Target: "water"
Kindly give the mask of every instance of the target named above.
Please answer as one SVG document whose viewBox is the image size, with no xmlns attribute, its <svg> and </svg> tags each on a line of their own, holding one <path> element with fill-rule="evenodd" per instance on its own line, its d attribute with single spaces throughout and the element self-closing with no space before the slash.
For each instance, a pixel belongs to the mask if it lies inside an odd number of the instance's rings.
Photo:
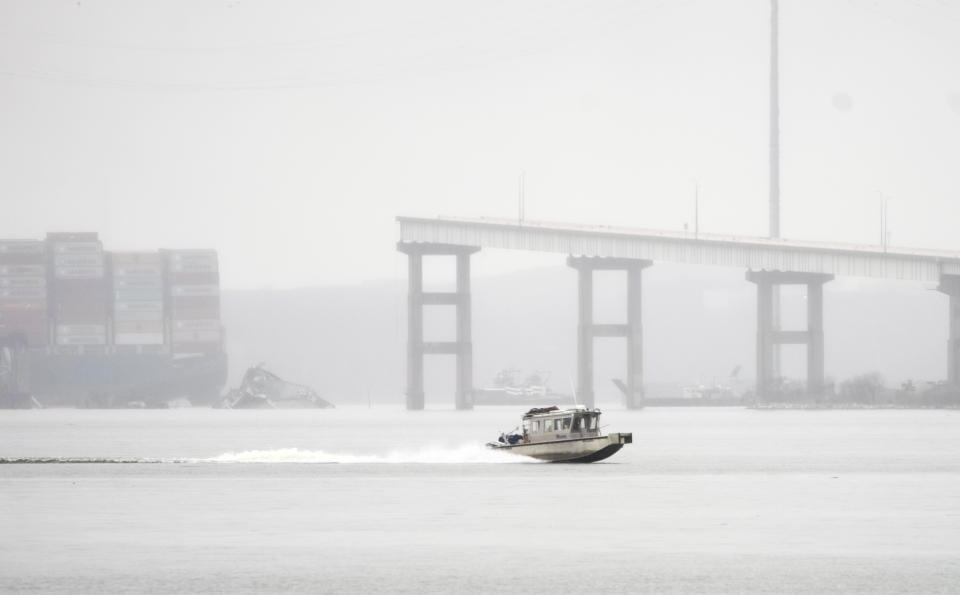
<svg viewBox="0 0 960 595">
<path fill-rule="evenodd" d="M 52 410 L 0 412 L 0 458 L 8 460 L 69 460 L 74 462 L 0 464 L 0 590 L 28 592 L 312 592 L 488 593 L 492 592 L 739 593 L 850 593 L 957 592 L 960 580 L 960 411 L 769 411 L 653 408 L 637 412 L 610 410 L 603 416 L 611 431 L 634 431 L 635 442 L 606 462 L 589 465 L 550 465 L 485 450 L 481 444 L 517 423 L 516 408 L 412 412 L 391 407 L 307 411 L 225 411 L 221 410 L 111 411 Z M 145 461 L 141 463 L 83 462 L 92 460 Z"/>
</svg>

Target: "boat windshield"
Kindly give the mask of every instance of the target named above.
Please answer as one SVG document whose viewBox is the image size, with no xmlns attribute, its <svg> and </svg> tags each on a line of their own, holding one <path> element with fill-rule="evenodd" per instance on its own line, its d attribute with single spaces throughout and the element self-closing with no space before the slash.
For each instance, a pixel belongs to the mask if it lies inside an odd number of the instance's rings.
<svg viewBox="0 0 960 595">
<path fill-rule="evenodd" d="M 591 432 L 598 429 L 598 414 L 590 412 L 579 412 L 560 416 L 551 416 L 539 419 L 524 419 L 522 425 L 525 432 L 532 434 L 539 434 L 557 432 Z"/>
</svg>

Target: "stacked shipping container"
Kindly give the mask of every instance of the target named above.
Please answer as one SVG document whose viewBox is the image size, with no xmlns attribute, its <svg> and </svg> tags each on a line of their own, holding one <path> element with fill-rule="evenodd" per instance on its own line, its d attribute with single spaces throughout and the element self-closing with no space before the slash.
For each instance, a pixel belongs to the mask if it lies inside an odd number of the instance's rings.
<svg viewBox="0 0 960 595">
<path fill-rule="evenodd" d="M 130 347 L 161 346 L 165 343 L 164 312 L 163 269 L 161 255 L 157 252 L 117 252 L 110 255 L 112 287 L 112 344 L 121 349 Z"/>
<path fill-rule="evenodd" d="M 0 240 L 0 339 L 17 336 L 30 348 L 52 348 L 55 353 L 110 353 L 114 351 L 215 355 L 223 352 L 223 331 L 220 319 L 219 270 L 217 252 L 212 250 L 164 250 L 157 252 L 118 252 L 105 255 L 97 233 L 49 233 L 46 240 Z"/>
<path fill-rule="evenodd" d="M 48 251 L 52 258 L 53 274 L 51 291 L 52 303 L 51 313 L 54 320 L 54 330 L 55 344 L 59 347 L 76 347 L 80 348 L 105 346 L 107 342 L 107 285 L 102 245 L 96 233 L 48 233 L 47 237 Z"/>
<path fill-rule="evenodd" d="M 50 339 L 47 294 L 47 266 L 46 247 L 44 242 L 35 240 L 0 240 L 0 337 L 17 337 L 28 347 L 42 347 L 48 345 Z"/>
<path fill-rule="evenodd" d="M 174 354 L 200 353 L 207 354 L 221 352 L 223 339 L 220 312 L 219 273 L 217 253 L 212 250 L 168 250 L 165 254 L 171 335 L 170 340 L 171 349 Z"/>
</svg>

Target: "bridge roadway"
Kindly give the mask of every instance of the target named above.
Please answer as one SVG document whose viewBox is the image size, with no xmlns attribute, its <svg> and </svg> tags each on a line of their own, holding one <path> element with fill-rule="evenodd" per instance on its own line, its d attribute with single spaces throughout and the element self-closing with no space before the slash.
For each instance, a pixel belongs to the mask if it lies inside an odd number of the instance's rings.
<svg viewBox="0 0 960 595">
<path fill-rule="evenodd" d="M 408 255 L 410 291 L 408 302 L 408 409 L 423 408 L 423 355 L 431 353 L 457 354 L 457 408 L 472 407 L 472 342 L 470 336 L 469 256 L 482 248 L 511 249 L 569 254 L 568 264 L 579 272 L 578 397 L 590 407 L 593 402 L 593 338 L 604 336 L 621 336 L 627 339 L 627 406 L 643 406 L 642 325 L 640 318 L 641 270 L 655 262 L 708 265 L 747 269 L 747 279 L 758 287 L 757 362 L 757 394 L 761 399 L 774 391 L 774 354 L 779 344 L 796 343 L 807 345 L 807 392 L 815 397 L 824 390 L 823 364 L 822 285 L 837 276 L 876 278 L 938 284 L 937 288 L 949 296 L 948 380 L 956 384 L 960 378 L 960 253 L 954 252 L 708 234 L 496 219 L 397 217 L 401 232 L 398 249 Z M 593 270 L 623 270 L 627 274 L 628 308 L 626 325 L 597 325 L 592 320 Z M 808 286 L 807 330 L 782 331 L 771 307 L 772 293 L 783 284 L 804 284 Z M 422 256 L 433 254 L 457 256 L 457 291 L 449 293 L 422 292 Z M 457 340 L 449 343 L 424 343 L 422 339 L 422 307 L 440 304 L 457 306 Z"/>
</svg>

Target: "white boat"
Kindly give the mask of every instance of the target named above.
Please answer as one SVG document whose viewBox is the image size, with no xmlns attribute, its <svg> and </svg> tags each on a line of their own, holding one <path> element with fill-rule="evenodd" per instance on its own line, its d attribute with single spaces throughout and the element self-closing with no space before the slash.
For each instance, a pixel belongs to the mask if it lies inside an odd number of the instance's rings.
<svg viewBox="0 0 960 595">
<path fill-rule="evenodd" d="M 488 443 L 487 447 L 550 462 L 587 463 L 603 460 L 618 452 L 624 445 L 632 443 L 632 433 L 613 433 L 603 436 L 600 431 L 599 420 L 601 413 L 599 409 L 589 410 L 583 405 L 561 410 L 556 406 L 530 409 L 523 417 L 521 427 L 512 432 L 501 434 L 497 441 Z"/>
<path fill-rule="evenodd" d="M 521 374 L 520 370 L 509 368 L 497 373 L 491 386 L 475 389 L 472 394 L 474 405 L 515 405 L 548 406 L 558 402 L 571 401 L 571 397 L 554 392 L 548 385 L 550 373 L 537 371 L 521 379 Z"/>
</svg>

